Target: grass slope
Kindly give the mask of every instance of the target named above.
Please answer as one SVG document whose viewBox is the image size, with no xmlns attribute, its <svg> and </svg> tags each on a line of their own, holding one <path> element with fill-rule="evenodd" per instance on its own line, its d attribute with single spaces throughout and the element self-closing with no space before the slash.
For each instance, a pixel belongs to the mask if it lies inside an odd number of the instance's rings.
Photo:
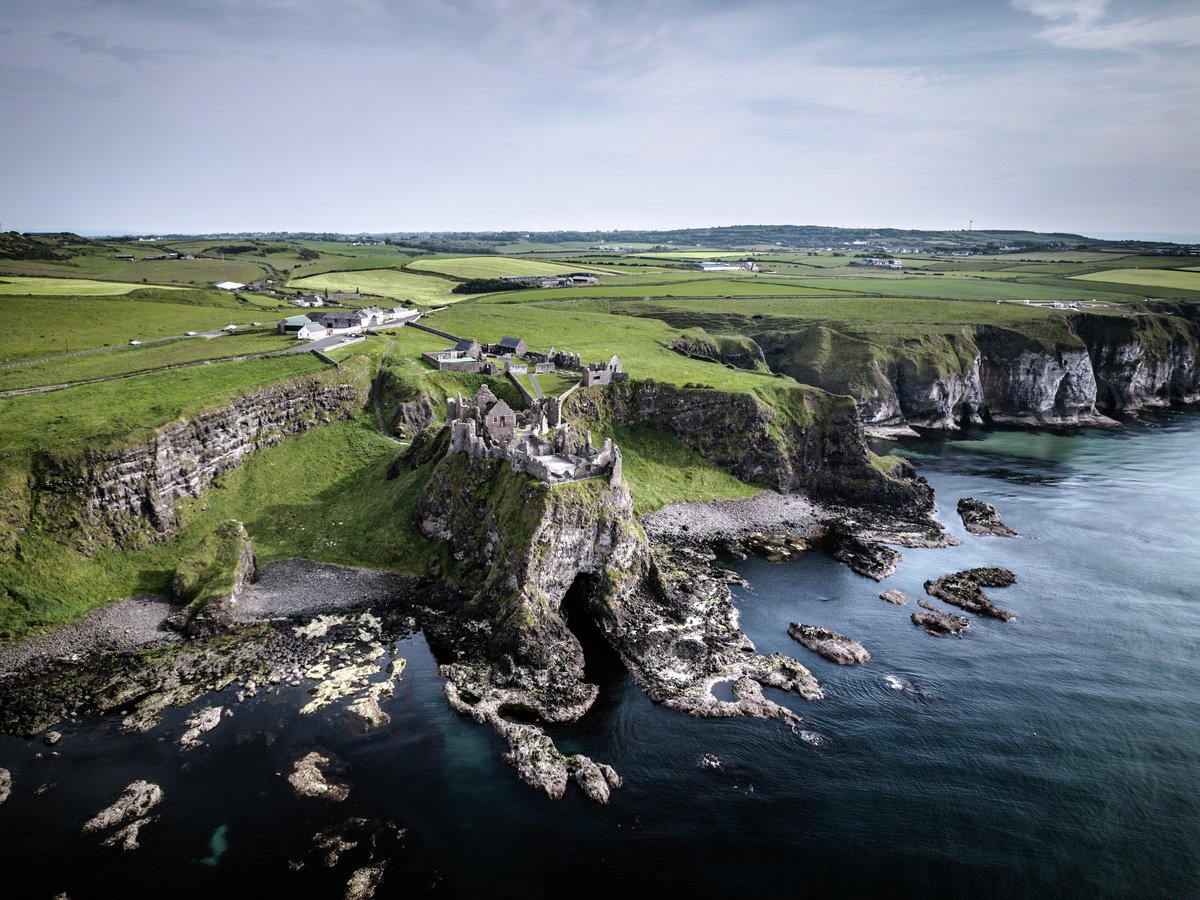
<svg viewBox="0 0 1200 900">
<path fill-rule="evenodd" d="M 0 295 L 73 296 L 113 296 L 127 294 L 132 291 L 144 289 L 146 285 L 141 283 L 98 281 L 80 278 L 24 277 L 7 275 L 0 277 Z M 163 290 L 176 290 L 168 287 Z"/>
</svg>

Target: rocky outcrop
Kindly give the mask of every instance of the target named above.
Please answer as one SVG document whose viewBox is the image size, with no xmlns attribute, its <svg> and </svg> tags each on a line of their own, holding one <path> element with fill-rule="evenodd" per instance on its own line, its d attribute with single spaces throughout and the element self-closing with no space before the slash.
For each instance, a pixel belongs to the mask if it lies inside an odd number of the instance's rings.
<svg viewBox="0 0 1200 900">
<path fill-rule="evenodd" d="M 828 539 L 832 557 L 847 565 L 858 574 L 880 581 L 894 573 L 901 559 L 901 553 L 880 543 L 864 540 L 854 534 L 832 530 Z"/>
<path fill-rule="evenodd" d="M 1016 583 L 1015 575 L 1009 570 L 997 567 L 980 567 L 943 576 L 935 580 L 925 581 L 924 588 L 930 595 L 970 612 L 1007 621 L 1015 618 L 1012 613 L 995 605 L 982 591 L 982 587 L 1004 587 Z"/>
<path fill-rule="evenodd" d="M 197 711 L 186 720 L 186 729 L 180 740 L 181 749 L 188 750 L 201 745 L 201 736 L 217 727 L 220 723 L 224 709 L 220 706 L 213 706 Z"/>
<path fill-rule="evenodd" d="M 825 658 L 841 665 L 864 663 L 870 660 L 870 654 L 861 643 L 830 629 L 798 623 L 791 623 L 788 627 L 788 633 L 794 640 Z"/>
<path fill-rule="evenodd" d="M 324 754 L 317 751 L 313 751 L 295 761 L 292 772 L 288 776 L 288 781 L 297 796 L 325 799 L 335 802 L 343 801 L 349 796 L 350 785 L 331 777 L 327 772 L 344 772 L 345 764 L 331 754 Z"/>
<path fill-rule="evenodd" d="M 543 723 L 569 721 L 584 715 L 597 697 L 597 687 L 586 680 L 584 651 L 576 630 L 590 625 L 655 701 L 695 716 L 778 716 L 797 721 L 795 713 L 762 696 L 761 684 L 777 687 L 813 699 L 822 695 L 819 684 L 801 664 L 783 655 L 759 656 L 738 625 L 727 582 L 738 577 L 712 567 L 703 553 L 650 547 L 636 525 L 629 488 L 600 478 L 550 487 L 497 461 L 450 454 L 435 465 L 420 503 L 420 525 L 426 536 L 446 542 L 448 556 L 440 574 L 453 592 L 432 599 L 423 625 L 443 663 L 447 698 L 455 709 L 495 728 L 510 744 L 506 757 L 524 781 L 554 798 L 562 795 L 571 779 L 592 799 L 604 803 L 621 780 L 614 770 L 585 756 L 561 753 L 543 729 Z M 711 689 L 721 681 L 734 684 L 734 701 L 717 700 Z"/>
<path fill-rule="evenodd" d="M 82 829 L 85 834 L 106 830 L 127 823 L 104 840 L 103 844 L 109 847 L 120 846 L 127 851 L 137 849 L 140 829 L 151 821 L 147 814 L 163 800 L 163 790 L 157 785 L 140 780 L 129 784 L 114 803 L 86 822 Z"/>
<path fill-rule="evenodd" d="M 1010 537 L 1018 534 L 1002 522 L 995 507 L 983 501 L 973 498 L 961 498 L 957 504 L 957 511 L 968 532 L 978 535 L 990 535 Z"/>
<path fill-rule="evenodd" d="M 924 611 L 911 613 L 911 621 L 933 636 L 938 637 L 948 634 L 959 634 L 969 626 L 970 620 L 965 617 L 954 615 L 938 610 L 926 601 L 918 599 L 917 604 Z"/>
<path fill-rule="evenodd" d="M 0 768 L 0 806 L 11 796 L 12 784 L 12 777 L 10 771 L 4 768 Z"/>
<path fill-rule="evenodd" d="M 701 332 L 686 333 L 667 342 L 667 346 L 685 355 L 707 360 L 741 369 L 754 371 L 767 369 L 766 360 L 761 347 L 750 338 L 742 336 L 726 335 L 711 335 Z"/>
<path fill-rule="evenodd" d="M 388 422 L 391 432 L 399 439 L 410 440 L 423 429 L 438 422 L 440 417 L 437 407 L 438 400 L 427 392 L 421 391 L 415 399 L 397 404 Z"/>
<path fill-rule="evenodd" d="M 231 629 L 237 621 L 237 605 L 246 588 L 254 580 L 256 568 L 253 544 L 243 524 L 235 519 L 221 524 L 202 540 L 196 549 L 182 558 L 177 566 L 172 588 L 175 597 L 188 605 L 167 619 L 167 624 L 190 637 L 207 637 Z"/>
<path fill-rule="evenodd" d="M 178 527 L 174 503 L 181 498 L 198 496 L 220 475 L 239 465 L 250 454 L 312 427 L 348 417 L 365 405 L 367 387 L 340 368 L 273 386 L 236 398 L 222 407 L 156 430 L 150 437 L 117 449 L 90 449 L 76 453 L 42 453 L 32 460 L 33 511 L 44 530 L 60 532 L 85 553 L 101 545 L 128 549 L 167 539 Z"/>
<path fill-rule="evenodd" d="M 879 598 L 889 603 L 896 605 L 906 605 L 907 598 L 903 591 L 893 588 L 880 594 Z"/>
</svg>

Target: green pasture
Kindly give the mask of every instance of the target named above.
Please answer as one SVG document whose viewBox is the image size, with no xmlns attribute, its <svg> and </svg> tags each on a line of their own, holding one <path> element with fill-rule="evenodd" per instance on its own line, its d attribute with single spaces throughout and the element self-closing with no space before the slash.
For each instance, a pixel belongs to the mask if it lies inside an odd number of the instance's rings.
<svg viewBox="0 0 1200 900">
<path fill-rule="evenodd" d="M 252 333 L 225 335 L 211 339 L 200 336 L 152 343 L 135 347 L 126 345 L 45 362 L 0 369 L 0 391 L 54 384 L 68 383 L 123 375 L 202 361 L 224 359 L 251 354 L 267 353 L 292 348 L 295 340 L 270 332 L 257 331 Z"/>
<path fill-rule="evenodd" d="M 1095 273 L 1073 276 L 1074 280 L 1094 282 L 1105 282 L 1143 286 L 1153 288 L 1161 288 L 1200 293 L 1200 272 L 1194 272 L 1181 269 L 1164 269 L 1126 268 L 1124 269 L 1111 269 Z"/>
<path fill-rule="evenodd" d="M 116 296 L 126 294 L 132 291 L 146 289 L 146 285 L 141 283 L 101 281 L 79 278 L 29 277 L 2 275 L 0 279 L 0 296 L 12 295 L 61 296 Z"/>
<path fill-rule="evenodd" d="M 343 292 L 361 292 L 398 300 L 410 300 L 418 305 L 435 306 L 458 301 L 463 297 L 451 292 L 456 283 L 430 275 L 421 275 L 394 269 L 370 269 L 350 272 L 328 272 L 292 280 L 289 286 L 300 290 Z"/>
<path fill-rule="evenodd" d="M 51 356 L 97 347 L 125 345 L 132 339 L 146 341 L 183 334 L 187 331 L 204 331 L 218 329 L 232 323 L 245 323 L 255 320 L 270 323 L 279 318 L 259 309 L 230 306 L 226 307 L 114 298 L 0 296 L 0 311 L 6 323 L 0 335 L 0 363 Z"/>
<path fill-rule="evenodd" d="M 729 298 L 785 295 L 794 296 L 855 293 L 842 289 L 838 284 L 816 287 L 803 283 L 759 278 L 750 275 L 745 278 L 715 278 L 711 275 L 693 279 L 643 284 L 615 283 L 574 288 L 554 288 L 489 295 L 483 302 L 513 304 L 575 300 L 669 297 L 700 297 Z"/>
<path fill-rule="evenodd" d="M 473 257 L 458 257 L 419 259 L 409 264 L 408 269 L 427 271 L 462 279 L 477 278 L 496 278 L 510 276 L 542 276 L 563 275 L 581 271 L 580 266 L 539 260 L 496 256 L 477 256 Z M 588 266 L 587 271 L 604 274 L 605 270 Z"/>
<path fill-rule="evenodd" d="M 172 285 L 204 287 L 219 281 L 254 282 L 267 277 L 265 270 L 252 262 L 240 260 L 201 259 L 191 260 L 145 260 L 140 257 L 132 261 L 112 259 L 106 256 L 80 256 L 66 261 L 12 260 L 0 260 L 0 278 L 15 275 L 66 278 L 77 278 L 155 285 Z M 160 250 L 142 250 L 146 255 L 164 251 Z"/>
</svg>

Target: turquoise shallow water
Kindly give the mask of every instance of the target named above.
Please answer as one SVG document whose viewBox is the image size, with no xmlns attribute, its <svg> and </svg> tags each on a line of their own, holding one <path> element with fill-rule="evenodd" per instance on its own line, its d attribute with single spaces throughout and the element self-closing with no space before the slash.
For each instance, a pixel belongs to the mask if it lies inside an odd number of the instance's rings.
<svg viewBox="0 0 1200 900">
<path fill-rule="evenodd" d="M 791 896 L 1010 897 L 1183 897 L 1200 895 L 1200 611 L 1196 561 L 1200 556 L 1200 415 L 1164 414 L 1150 427 L 1083 433 L 994 431 L 900 445 L 936 487 L 945 522 L 964 542 L 944 550 L 906 550 L 897 575 L 878 585 L 817 553 L 781 566 L 754 559 L 736 565 L 752 587 L 735 591 L 743 626 L 762 651 L 787 651 L 808 664 L 827 689 L 823 702 L 783 699 L 804 716 L 803 734 L 775 721 L 697 721 L 650 704 L 621 671 L 603 667 L 602 699 L 583 721 L 553 730 L 559 744 L 613 764 L 627 780 L 608 807 L 594 806 L 573 789 L 563 801 L 551 802 L 515 781 L 494 734 L 447 709 L 429 650 L 418 636 L 400 646 L 410 665 L 389 710 L 393 725 L 372 735 L 351 735 L 337 713 L 298 717 L 299 692 L 258 699 L 207 736 L 210 746 L 181 757 L 175 744 L 185 710 L 145 736 L 122 735 L 114 719 L 65 728 L 61 759 L 34 759 L 41 744 L 0 738 L 0 764 L 13 770 L 16 792 L 0 810 L 6 882 L 20 896 L 211 896 L 215 890 L 262 896 L 340 896 L 333 878 L 310 867 L 292 874 L 286 864 L 316 829 L 352 814 L 390 817 L 411 828 L 410 850 L 388 871 L 387 888 L 408 894 L 437 869 L 445 895 L 551 897 L 616 891 L 729 897 L 767 889 Z M 911 610 L 876 599 L 892 585 L 917 598 L 925 578 L 984 563 L 1014 569 L 1018 585 L 988 592 L 1016 621 L 975 620 L 963 638 L 931 638 L 908 622 Z M 78 826 L 138 776 L 162 783 L 167 798 L 135 854 L 100 852 Z M 351 798 L 339 806 L 293 798 L 279 772 L 314 745 L 332 749 L 350 763 Z M 861 639 L 874 656 L 864 667 L 839 667 L 814 656 L 785 635 L 791 620 L 829 626 Z M 952 509 L 961 495 L 993 502 L 1021 536 L 1013 540 L 965 535 Z M 722 758 L 719 770 L 699 765 L 705 752 Z M 39 797 L 31 789 L 38 782 L 58 785 Z"/>
</svg>

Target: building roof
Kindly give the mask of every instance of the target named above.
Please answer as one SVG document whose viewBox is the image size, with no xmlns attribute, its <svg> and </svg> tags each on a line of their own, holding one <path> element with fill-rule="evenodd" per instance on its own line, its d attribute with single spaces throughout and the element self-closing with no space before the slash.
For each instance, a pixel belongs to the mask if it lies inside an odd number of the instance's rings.
<svg viewBox="0 0 1200 900">
<path fill-rule="evenodd" d="M 468 350 L 479 346 L 478 342 L 468 339 L 458 341 L 454 346 L 455 351 Z"/>
<path fill-rule="evenodd" d="M 523 343 L 523 339 L 504 336 L 500 339 L 499 346 L 509 349 L 513 349 L 517 348 L 519 344 Z"/>
<path fill-rule="evenodd" d="M 214 284 L 215 287 L 224 290 L 239 290 L 246 287 L 246 284 L 229 281 L 222 281 Z"/>
<path fill-rule="evenodd" d="M 288 317 L 282 320 L 282 325 L 294 327 L 302 327 L 308 324 L 312 321 L 308 316 L 302 315 L 297 315 Z"/>
</svg>

